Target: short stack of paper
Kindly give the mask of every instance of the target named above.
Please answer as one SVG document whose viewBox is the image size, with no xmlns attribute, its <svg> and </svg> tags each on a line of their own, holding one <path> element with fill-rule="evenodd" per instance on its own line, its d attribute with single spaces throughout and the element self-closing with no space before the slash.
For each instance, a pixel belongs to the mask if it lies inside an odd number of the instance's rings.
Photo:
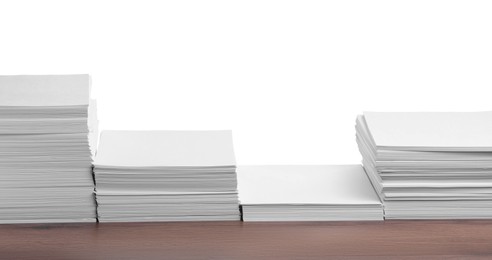
<svg viewBox="0 0 492 260">
<path fill-rule="evenodd" d="M 95 103 L 89 102 L 90 90 L 90 77 L 86 75 L 52 75 L 48 76 L 0 76 L 0 223 L 37 223 L 60 222 L 92 222 L 96 220 L 92 172 L 92 158 L 89 143 L 95 144 L 95 140 L 89 140 L 89 136 L 96 137 L 95 132 L 90 132 L 89 128 L 96 130 Z"/>
<path fill-rule="evenodd" d="M 240 220 L 237 192 L 237 183 L 236 170 L 231 131 L 102 131 L 99 147 L 96 157 L 94 170 L 96 183 L 96 194 L 98 206 L 99 222 L 188 221 Z"/>
<path fill-rule="evenodd" d="M 469 219 L 492 218 L 492 112 L 441 112 L 387 113 L 367 112 L 357 118 L 357 140 L 365 168 L 373 184 L 384 202 L 385 218 L 390 219 Z"/>
<path fill-rule="evenodd" d="M 380 201 L 361 165 L 311 165 L 281 166 L 274 165 L 270 166 L 239 166 L 238 171 L 239 198 L 242 210 L 243 221 L 338 221 L 361 220 L 383 220 L 383 209 Z"/>
</svg>

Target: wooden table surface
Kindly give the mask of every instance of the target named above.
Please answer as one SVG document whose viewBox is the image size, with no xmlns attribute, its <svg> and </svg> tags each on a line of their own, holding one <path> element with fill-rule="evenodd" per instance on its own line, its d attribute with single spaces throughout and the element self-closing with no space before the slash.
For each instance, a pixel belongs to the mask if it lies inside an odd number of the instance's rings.
<svg viewBox="0 0 492 260">
<path fill-rule="evenodd" d="M 458 221 L 396 221 L 374 222 L 291 222 L 277 223 L 209 222 L 153 223 L 46 224 L 12 225 L 0 225 L 0 259 L 189 259 L 354 259 L 393 259 L 397 258 L 410 259 L 492 259 L 492 221 L 456 220 Z"/>
</svg>

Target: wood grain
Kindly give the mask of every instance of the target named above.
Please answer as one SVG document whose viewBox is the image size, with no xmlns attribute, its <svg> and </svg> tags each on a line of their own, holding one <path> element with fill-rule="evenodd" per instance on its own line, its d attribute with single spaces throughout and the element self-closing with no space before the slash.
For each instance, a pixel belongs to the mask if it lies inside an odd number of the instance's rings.
<svg viewBox="0 0 492 260">
<path fill-rule="evenodd" d="M 224 222 L 152 223 L 57 224 L 13 225 L 0 225 L 0 259 L 186 259 L 381 259 L 468 259 L 472 258 L 483 259 L 492 258 L 492 221 L 459 220 L 461 221 L 397 221 L 375 222 L 321 222 L 261 223 Z"/>
</svg>

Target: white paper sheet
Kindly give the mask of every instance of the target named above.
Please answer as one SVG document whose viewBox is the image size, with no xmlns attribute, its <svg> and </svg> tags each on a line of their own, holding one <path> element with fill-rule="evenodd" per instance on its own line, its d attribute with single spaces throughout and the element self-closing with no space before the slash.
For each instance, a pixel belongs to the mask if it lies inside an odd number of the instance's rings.
<svg viewBox="0 0 492 260">
<path fill-rule="evenodd" d="M 380 201 L 364 171 L 360 165 L 274 165 L 270 166 L 240 166 L 237 171 L 238 177 L 238 187 L 241 204 L 255 205 L 264 204 L 312 204 L 335 205 L 381 205 Z"/>
<path fill-rule="evenodd" d="M 0 76 L 0 106 L 73 106 L 88 105 L 90 89 L 90 75 L 20 75 L 18 76 Z"/>
<path fill-rule="evenodd" d="M 461 150 L 468 151 L 492 151 L 492 111 L 486 112 L 364 112 L 365 121 L 375 143 L 380 148 L 401 148 L 418 150 L 447 151 Z"/>
<path fill-rule="evenodd" d="M 186 166 L 190 167 L 225 166 L 235 166 L 235 160 L 232 139 L 232 131 L 223 131 L 103 131 L 100 136 L 99 147 L 95 160 L 95 166 L 104 165 L 124 167 L 153 167 L 157 166 L 168 167 L 177 167 Z"/>
</svg>

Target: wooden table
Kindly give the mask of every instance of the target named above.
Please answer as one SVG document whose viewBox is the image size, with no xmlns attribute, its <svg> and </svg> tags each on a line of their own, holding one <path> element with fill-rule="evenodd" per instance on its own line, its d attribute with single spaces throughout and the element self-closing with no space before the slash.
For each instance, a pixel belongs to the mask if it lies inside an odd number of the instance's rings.
<svg viewBox="0 0 492 260">
<path fill-rule="evenodd" d="M 397 221 L 375 222 L 297 222 L 287 223 L 200 222 L 176 223 L 123 223 L 0 225 L 0 259 L 189 259 L 354 259 L 393 259 L 397 258 L 410 259 L 467 259 L 471 258 L 492 259 L 492 221 L 480 221 L 463 220 L 459 221 Z"/>
</svg>

